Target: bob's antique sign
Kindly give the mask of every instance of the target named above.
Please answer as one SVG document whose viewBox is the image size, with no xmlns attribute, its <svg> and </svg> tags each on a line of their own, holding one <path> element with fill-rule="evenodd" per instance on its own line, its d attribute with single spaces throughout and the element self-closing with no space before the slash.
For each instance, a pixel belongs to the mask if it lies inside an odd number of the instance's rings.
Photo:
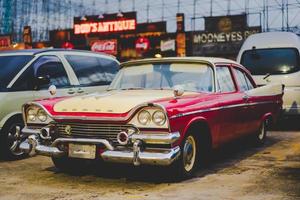
<svg viewBox="0 0 300 200">
<path fill-rule="evenodd" d="M 103 14 L 101 17 L 97 16 L 74 17 L 74 34 L 76 35 L 80 34 L 101 33 L 107 33 L 122 32 L 135 31 L 137 27 L 136 12 L 128 12 L 126 13 L 122 13 L 122 17 L 119 17 L 117 13 L 109 14 Z"/>
</svg>

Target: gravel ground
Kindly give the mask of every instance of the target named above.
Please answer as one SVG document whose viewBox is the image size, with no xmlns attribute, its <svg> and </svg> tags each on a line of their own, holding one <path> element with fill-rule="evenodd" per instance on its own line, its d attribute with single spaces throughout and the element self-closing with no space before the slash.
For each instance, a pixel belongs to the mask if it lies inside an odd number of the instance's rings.
<svg viewBox="0 0 300 200">
<path fill-rule="evenodd" d="M 257 148 L 245 141 L 240 141 L 221 149 L 214 153 L 213 160 L 209 166 L 199 170 L 194 178 L 179 182 L 174 181 L 166 168 L 150 167 L 135 168 L 127 165 L 106 165 L 93 163 L 90 167 L 81 173 L 74 175 L 61 173 L 54 168 L 49 158 L 40 156 L 16 161 L 0 161 L 0 200 L 13 200 L 17 199 L 28 200 L 36 199 L 51 200 L 67 200 L 126 199 L 166 199 L 179 200 L 186 199 L 240 199 L 284 199 L 291 200 L 300 199 L 300 129 L 288 128 L 291 130 L 280 130 L 269 132 L 268 142 L 265 146 Z"/>
</svg>

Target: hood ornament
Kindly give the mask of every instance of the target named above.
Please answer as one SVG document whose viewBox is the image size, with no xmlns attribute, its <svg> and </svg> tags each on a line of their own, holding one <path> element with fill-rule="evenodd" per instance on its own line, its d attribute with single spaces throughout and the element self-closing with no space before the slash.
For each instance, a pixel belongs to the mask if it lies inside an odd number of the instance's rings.
<svg viewBox="0 0 300 200">
<path fill-rule="evenodd" d="M 178 85 L 174 87 L 173 90 L 174 97 L 175 99 L 183 95 L 184 93 L 184 88 L 181 86 Z"/>
</svg>

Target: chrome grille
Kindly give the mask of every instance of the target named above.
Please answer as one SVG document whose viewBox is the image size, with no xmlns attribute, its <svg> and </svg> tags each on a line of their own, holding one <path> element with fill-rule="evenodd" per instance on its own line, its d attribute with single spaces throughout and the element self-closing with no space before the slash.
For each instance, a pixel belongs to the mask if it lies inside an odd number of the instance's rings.
<svg viewBox="0 0 300 200">
<path fill-rule="evenodd" d="M 71 138 L 87 138 L 104 139 L 112 141 L 113 143 L 117 143 L 117 134 L 121 132 L 121 131 L 125 131 L 129 128 L 134 126 L 130 125 L 122 125 L 114 124 L 86 123 L 58 123 L 60 124 L 56 124 L 57 129 L 60 137 Z M 71 127 L 71 131 L 68 135 L 66 129 L 67 126 Z"/>
</svg>

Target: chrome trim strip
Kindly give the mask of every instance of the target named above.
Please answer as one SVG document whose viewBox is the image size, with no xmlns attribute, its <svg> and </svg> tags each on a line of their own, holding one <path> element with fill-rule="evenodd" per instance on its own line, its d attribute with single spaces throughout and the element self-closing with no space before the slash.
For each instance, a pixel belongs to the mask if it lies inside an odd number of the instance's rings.
<svg viewBox="0 0 300 200">
<path fill-rule="evenodd" d="M 274 103 L 278 103 L 280 102 L 269 101 L 265 101 L 263 102 L 251 103 L 247 103 L 232 105 L 225 106 L 212 108 L 199 110 L 183 113 L 175 115 L 170 117 L 170 119 L 173 119 L 189 115 L 201 113 L 213 111 L 219 110 L 232 108 L 239 107 L 249 106 L 256 105 L 265 104 Z"/>
<path fill-rule="evenodd" d="M 171 144 L 177 141 L 180 137 L 180 133 L 179 132 L 175 132 L 173 133 L 169 133 L 155 134 L 157 133 L 149 134 L 145 134 L 141 133 L 139 134 L 134 134 L 130 136 L 130 139 L 132 142 L 133 143 L 138 140 L 140 140 L 147 144 Z"/>
<path fill-rule="evenodd" d="M 138 159 L 141 164 L 154 165 L 158 165 L 165 166 L 169 165 L 175 161 L 180 155 L 181 154 L 180 149 L 178 146 L 171 149 L 162 149 L 159 151 L 155 151 L 155 152 L 150 149 L 144 151 L 140 151 L 138 155 Z M 108 162 L 123 163 L 133 163 L 134 156 L 134 152 L 131 150 L 121 150 L 119 151 L 106 151 L 101 154 L 101 156 L 103 160 Z"/>
<path fill-rule="evenodd" d="M 57 139 L 53 142 L 51 146 L 54 147 L 55 147 L 60 143 L 80 143 L 97 144 L 101 144 L 105 145 L 107 149 L 112 150 L 114 150 L 114 148 L 110 143 L 110 142 L 104 139 L 93 139 L 77 138 L 59 138 Z"/>
</svg>

